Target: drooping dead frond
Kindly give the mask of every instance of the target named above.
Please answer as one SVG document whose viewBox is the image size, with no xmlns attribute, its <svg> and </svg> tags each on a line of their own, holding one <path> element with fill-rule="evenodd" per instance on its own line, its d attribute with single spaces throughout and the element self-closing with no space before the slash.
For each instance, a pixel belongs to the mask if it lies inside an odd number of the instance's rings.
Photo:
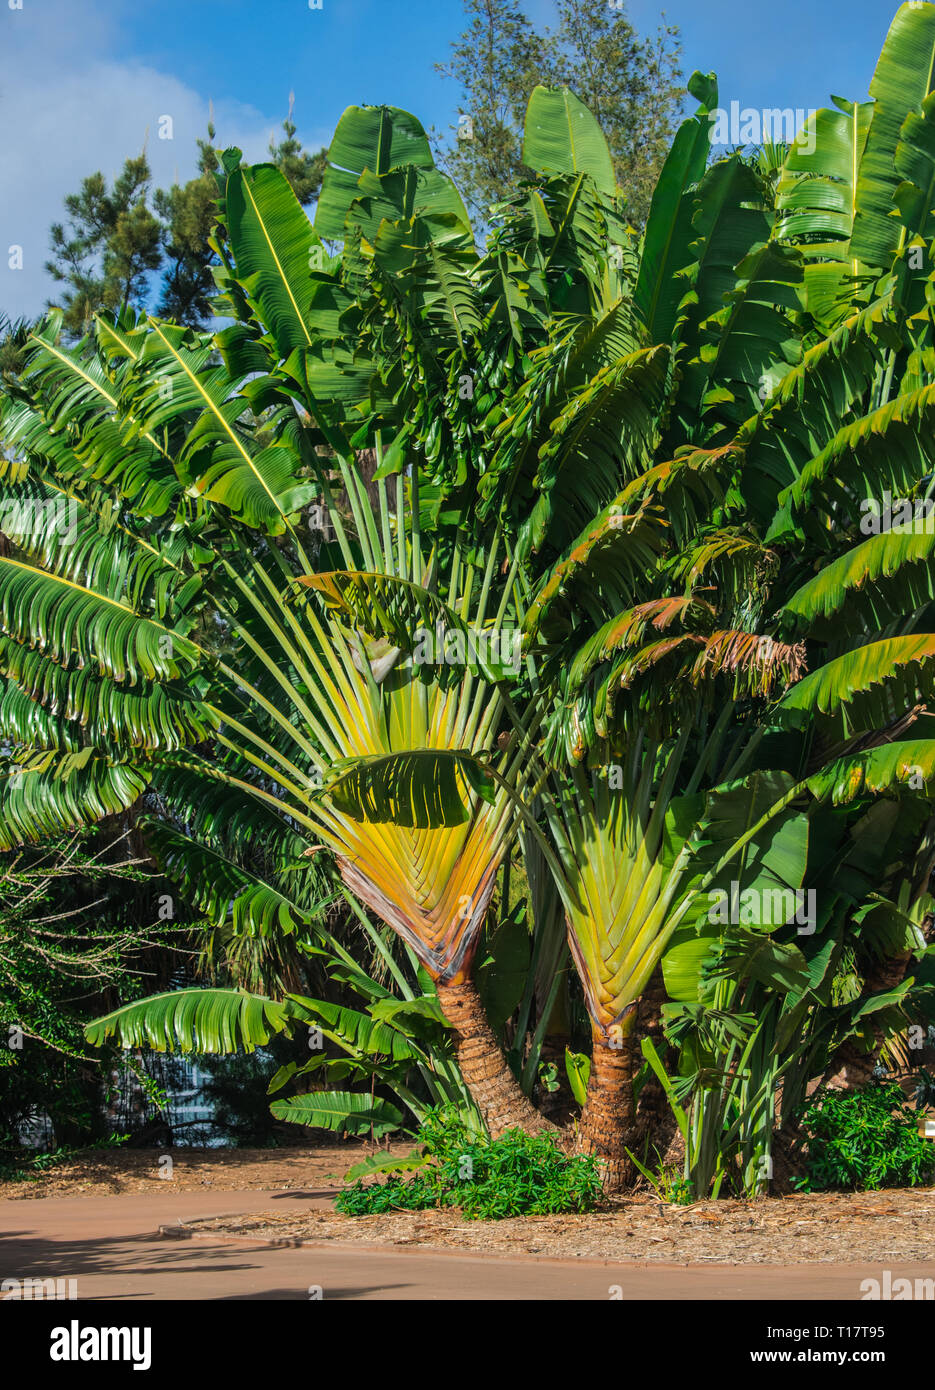
<svg viewBox="0 0 935 1390">
<path fill-rule="evenodd" d="M 769 698 L 779 684 L 788 685 L 800 679 L 807 669 L 804 643 L 790 644 L 778 642 L 769 637 L 734 629 L 717 631 L 706 639 L 693 667 L 692 678 L 698 684 L 713 672 L 728 672 L 744 678 L 750 693 Z"/>
</svg>

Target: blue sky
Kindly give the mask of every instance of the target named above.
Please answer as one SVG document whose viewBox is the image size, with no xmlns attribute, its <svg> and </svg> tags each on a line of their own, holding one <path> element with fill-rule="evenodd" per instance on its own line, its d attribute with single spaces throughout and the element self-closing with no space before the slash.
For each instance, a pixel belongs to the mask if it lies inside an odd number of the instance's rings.
<svg viewBox="0 0 935 1390">
<path fill-rule="evenodd" d="M 0 308 L 12 314 L 37 312 L 53 289 L 43 270 L 49 223 L 60 215 L 62 198 L 98 167 L 111 176 L 145 141 L 158 185 L 191 174 L 195 137 L 205 132 L 209 100 L 213 101 L 220 144 L 239 144 L 250 159 L 262 159 L 271 130 L 281 122 L 293 90 L 298 131 L 308 146 L 325 144 L 343 108 L 350 103 L 389 102 L 412 110 L 427 124 L 443 129 L 453 121 L 460 97 L 457 88 L 434 71 L 463 25 L 461 0 L 325 0 L 313 11 L 306 0 L 11 0 L 23 9 L 12 10 L 0 0 L 0 122 Z M 667 0 L 665 15 L 682 29 L 683 66 L 718 72 L 723 107 L 734 101 L 757 108 L 822 106 L 831 94 L 864 97 L 896 0 L 783 0 L 782 4 L 754 6 L 747 0 Z M 630 18 L 643 33 L 655 29 L 662 7 L 654 0 L 629 0 Z M 527 0 L 527 14 L 543 24 L 554 16 L 554 0 Z M 23 270 L 8 269 L 8 246 L 23 246 Z M 172 140 L 157 139 L 160 116 L 172 115 Z"/>
</svg>

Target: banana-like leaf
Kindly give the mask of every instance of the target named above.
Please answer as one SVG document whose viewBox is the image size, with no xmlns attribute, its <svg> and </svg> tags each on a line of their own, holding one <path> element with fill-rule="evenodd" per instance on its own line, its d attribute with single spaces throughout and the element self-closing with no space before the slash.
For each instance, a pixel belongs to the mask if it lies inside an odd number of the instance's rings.
<svg viewBox="0 0 935 1390">
<path fill-rule="evenodd" d="M 442 1011 L 436 995 L 431 995 L 408 1000 L 399 1000 L 393 997 L 381 999 L 372 1005 L 370 1011 L 373 1018 L 379 1020 L 386 1020 L 403 1031 L 415 1036 L 424 1030 L 426 1022 L 438 1025 L 443 1028 L 450 1028 L 449 1023 Z"/>
<path fill-rule="evenodd" d="M 786 371 L 755 415 L 741 425 L 733 440 L 743 464 L 742 491 L 758 522 L 767 525 L 774 515 L 778 496 L 838 430 L 841 422 L 861 401 L 873 381 L 887 347 L 898 347 L 899 339 L 893 325 L 892 297 L 887 295 L 847 316 L 831 333 L 808 348 L 799 362 Z"/>
<path fill-rule="evenodd" d="M 483 956 L 475 966 L 474 977 L 490 1024 L 499 1033 L 520 1002 L 529 973 L 531 956 L 530 934 L 525 919 L 525 903 L 521 901 L 499 925 L 484 949 Z"/>
<path fill-rule="evenodd" d="M 0 852 L 25 843 L 36 843 L 53 836 L 93 824 L 107 817 L 124 811 L 137 800 L 146 787 L 147 777 L 143 767 L 124 763 L 109 763 L 89 747 L 71 755 L 45 751 L 18 752 L 0 768 L 4 775 L 0 775 Z"/>
<path fill-rule="evenodd" d="M 303 908 L 274 886 L 245 868 L 223 852 L 175 829 L 163 821 L 153 818 L 140 822 L 148 844 L 167 876 L 180 886 L 188 900 L 217 927 L 228 925 L 234 934 L 265 937 L 280 934 L 288 935 L 314 924 L 326 905 L 326 900 Z"/>
<path fill-rule="evenodd" d="M 858 177 L 856 214 L 850 245 L 851 255 L 871 266 L 888 268 L 901 236 L 899 220 L 893 217 L 895 193 L 902 179 L 895 160 L 901 129 L 908 114 L 917 110 L 932 89 L 932 75 L 935 64 L 935 5 L 904 3 L 894 16 L 869 88 L 875 104 Z"/>
<path fill-rule="evenodd" d="M 303 465 L 287 434 L 270 443 L 257 443 L 238 423 L 250 405 L 240 390 L 244 383 L 233 380 L 217 361 L 213 340 L 177 326 L 153 319 L 134 377 L 135 387 L 127 402 L 140 426 L 154 432 L 169 425 L 184 424 L 188 432 L 178 452 L 178 461 L 189 473 L 191 493 L 222 505 L 248 525 L 278 535 L 289 529 L 291 516 L 316 495 L 316 488 L 302 477 Z"/>
<path fill-rule="evenodd" d="M 434 162 L 424 129 L 416 118 L 406 111 L 390 106 L 350 106 L 341 116 L 329 146 L 328 154 L 329 162 L 323 181 L 315 215 L 315 229 L 322 238 L 337 240 L 344 239 L 346 217 L 352 203 L 360 195 L 359 180 L 364 170 L 379 177 L 400 166 L 410 165 L 430 169 Z"/>
<path fill-rule="evenodd" d="M 918 390 L 898 396 L 857 420 L 843 424 L 822 450 L 806 465 L 794 483 L 779 495 L 779 504 L 788 514 L 801 519 L 806 512 L 825 511 L 836 501 L 855 524 L 861 519 L 860 499 L 876 499 L 889 490 L 894 497 L 908 497 L 935 461 L 935 432 L 931 429 L 935 414 L 935 386 L 930 383 Z M 788 516 L 780 512 L 766 537 L 767 542 L 788 531 Z"/>
<path fill-rule="evenodd" d="M 98 323 L 97 342 L 89 338 L 68 349 L 59 344 L 60 316 L 54 312 L 32 337 L 22 376 L 33 398 L 29 404 L 17 398 L 3 401 L 3 423 L 6 442 L 28 455 L 42 457 L 53 465 L 60 480 L 95 481 L 114 491 L 143 516 L 162 516 L 180 499 L 182 484 L 163 440 L 145 430 L 140 436 L 123 425 L 121 395 L 128 368 L 113 369 L 107 360 L 108 334 L 121 343 L 124 336 L 116 327 Z"/>
<path fill-rule="evenodd" d="M 680 275 L 694 259 L 691 247 L 694 235 L 692 228 L 694 205 L 691 190 L 704 174 L 711 145 L 710 112 L 716 108 L 718 99 L 717 83 L 714 75 L 694 72 L 688 83 L 688 90 L 700 103 L 698 111 L 681 124 L 664 163 L 654 190 L 641 250 L 639 274 L 634 297 L 653 343 L 669 342 L 675 325 L 677 308 L 686 288 Z"/>
<path fill-rule="evenodd" d="M 594 378 L 571 396 L 550 424 L 550 436 L 539 448 L 537 472 L 532 483 L 540 490 L 529 519 L 520 529 L 520 553 L 541 549 L 546 540 L 556 549 L 563 549 L 590 520 L 619 493 L 621 487 L 643 464 L 656 427 L 657 411 L 663 397 L 670 361 L 669 350 L 662 346 L 640 350 L 599 371 Z"/>
<path fill-rule="evenodd" d="M 846 804 L 862 796 L 896 793 L 903 787 L 910 793 L 930 798 L 935 793 L 935 740 L 921 739 L 890 743 L 840 758 L 808 779 L 809 789 L 819 798 L 830 797 L 835 805 Z"/>
<path fill-rule="evenodd" d="M 374 263 L 384 275 L 401 313 L 412 326 L 413 332 L 435 342 L 435 351 L 441 353 L 447 346 L 456 347 L 463 356 L 473 340 L 480 333 L 482 322 L 472 277 L 477 261 L 472 238 L 460 224 L 441 228 L 425 217 L 417 216 L 408 223 L 381 223 L 373 248 Z"/>
<path fill-rule="evenodd" d="M 914 983 L 914 977 L 910 976 L 893 989 L 876 994 L 858 1004 L 852 1015 L 854 1021 L 867 1016 L 902 1004 L 905 1000 Z"/>
<path fill-rule="evenodd" d="M 850 243 L 857 206 L 857 180 L 873 113 L 873 102 L 853 103 L 835 97 L 836 109 L 822 109 L 808 117 L 800 139 L 790 146 L 777 189 L 777 209 L 780 215 L 774 233 L 777 238 L 799 244 L 805 263 L 806 305 L 818 322 L 827 323 L 838 317 L 845 276 L 860 274 L 861 266 L 851 253 Z"/>
<path fill-rule="evenodd" d="M 367 169 L 359 179 L 360 194 L 351 205 L 349 219 L 370 242 L 374 242 L 382 220 L 408 222 L 417 217 L 436 222 L 441 227 L 454 223 L 466 232 L 470 232 L 470 220 L 460 195 L 453 181 L 440 170 L 409 165 L 377 177 Z"/>
<path fill-rule="evenodd" d="M 935 206 L 935 93 L 923 100 L 921 117 L 912 111 L 903 123 L 895 160 L 897 170 L 903 181 L 896 187 L 895 199 L 903 225 L 915 236 L 930 240 L 932 229 L 932 211 Z"/>
<path fill-rule="evenodd" d="M 0 613 L 4 630 L 18 642 L 38 646 L 50 659 L 66 664 L 76 656 L 81 663 L 95 665 L 103 675 L 117 681 L 175 678 L 197 661 L 197 651 L 186 636 L 134 610 L 130 604 L 91 587 L 47 572 L 10 557 L 0 557 Z"/>
<path fill-rule="evenodd" d="M 262 164 L 246 168 L 238 167 L 227 178 L 225 218 L 235 259 L 237 275 L 257 305 L 264 324 L 273 337 L 280 357 L 285 358 L 294 348 L 312 345 L 309 321 L 314 289 L 310 268 L 310 255 L 320 241 L 284 175 L 272 165 Z"/>
<path fill-rule="evenodd" d="M 699 324 L 698 355 L 709 380 L 708 391 L 701 401 L 708 414 L 744 421 L 764 387 L 781 378 L 800 359 L 801 345 L 796 318 L 801 308 L 800 284 L 804 278 L 798 251 L 772 242 L 751 252 L 736 267 L 736 285 L 725 294 L 726 304 Z"/>
<path fill-rule="evenodd" d="M 319 999 L 313 999 L 290 993 L 286 1002 L 293 1016 L 320 1025 L 324 1034 L 355 1057 L 382 1055 L 395 1061 L 415 1059 L 422 1055 L 414 1038 L 413 1029 L 396 1025 L 394 1011 L 390 1007 L 379 1013 L 381 1005 L 404 1004 L 411 1001 L 379 1000 L 368 1013 Z"/>
<path fill-rule="evenodd" d="M 91 666 L 74 671 L 46 658 L 44 654 L 0 637 L 0 673 L 8 679 L 0 679 L 0 735 L 11 739 L 14 744 L 75 752 L 89 744 L 101 749 L 115 745 L 148 751 L 171 750 L 193 745 L 210 736 L 217 723 L 216 717 L 175 687 L 149 682 L 132 687 L 105 678 Z"/>
<path fill-rule="evenodd" d="M 701 345 L 713 337 L 700 333 L 700 325 L 726 307 L 727 298 L 738 286 L 737 267 L 753 252 L 769 240 L 770 226 L 763 200 L 762 187 L 753 169 L 735 155 L 709 166 L 697 188 L 694 199 L 692 252 L 695 258 L 679 277 L 684 281 L 684 294 L 679 306 L 676 330 L 679 357 L 685 362 L 684 377 L 678 392 L 686 412 L 696 412 L 709 385 L 710 374 L 701 356 Z M 763 317 L 771 339 L 777 335 L 769 315 Z"/>
<path fill-rule="evenodd" d="M 781 217 L 775 232 L 776 238 L 795 240 L 807 234 L 814 241 L 816 233 L 820 234 L 819 249 L 824 256 L 846 257 L 853 226 L 857 198 L 856 181 L 873 111 L 873 102 L 857 104 L 842 100 L 838 109 L 822 109 L 809 116 L 801 134 L 803 138 L 791 144 L 783 168 L 783 176 L 777 188 L 777 207 Z"/>
<path fill-rule="evenodd" d="M 606 140 L 595 117 L 567 87 L 551 88 L 539 85 L 534 88 L 528 103 L 525 121 L 522 161 L 538 173 L 587 174 L 604 194 L 611 197 L 617 192 L 613 163 Z"/>
<path fill-rule="evenodd" d="M 776 713 L 782 723 L 793 710 L 808 716 L 822 716 L 836 726 L 841 737 L 850 736 L 853 732 L 883 726 L 912 704 L 919 693 L 928 698 L 935 687 L 935 673 L 930 666 L 935 653 L 935 634 L 914 634 L 869 643 L 828 662 L 796 683 L 778 704 Z"/>
<path fill-rule="evenodd" d="M 622 608 L 631 604 L 647 574 L 652 572 L 662 547 L 664 523 L 647 508 L 623 515 L 619 502 L 613 502 L 577 537 L 547 575 L 524 620 L 524 632 L 530 635 L 540 633 L 548 640 L 565 635 L 582 607 L 592 607 L 595 592 L 602 594 L 605 602 Z"/>
<path fill-rule="evenodd" d="M 900 531 L 886 530 L 869 538 L 829 563 L 794 593 L 784 606 L 780 618 L 786 630 L 832 631 L 832 621 L 850 623 L 855 615 L 864 619 L 871 628 L 881 629 L 897 614 L 910 612 L 935 599 L 935 574 L 931 563 L 935 545 L 935 525 L 927 529 Z"/>
<path fill-rule="evenodd" d="M 345 1180 L 349 1182 L 365 1177 L 380 1174 L 415 1171 L 425 1167 L 429 1161 L 422 1149 L 413 1149 L 407 1156 L 389 1156 L 381 1157 L 375 1154 L 371 1154 L 351 1167 L 345 1175 Z"/>
<path fill-rule="evenodd" d="M 158 1052 L 233 1053 L 241 1048 L 249 1052 L 268 1043 L 272 1035 L 294 1026 L 288 1006 L 262 996 L 231 989 L 190 989 L 161 994 L 123 1006 L 87 1025 L 85 1031 L 88 1041 L 97 1046 L 114 1037 L 125 1048 L 148 1047 Z"/>
<path fill-rule="evenodd" d="M 351 1092 L 322 1092 L 307 1093 L 290 1099 L 275 1101 L 270 1107 L 273 1115 L 278 1119 L 312 1128 L 319 1128 L 352 1135 L 373 1133 L 375 1139 L 403 1127 L 403 1113 L 389 1102 L 369 1095 Z"/>
</svg>

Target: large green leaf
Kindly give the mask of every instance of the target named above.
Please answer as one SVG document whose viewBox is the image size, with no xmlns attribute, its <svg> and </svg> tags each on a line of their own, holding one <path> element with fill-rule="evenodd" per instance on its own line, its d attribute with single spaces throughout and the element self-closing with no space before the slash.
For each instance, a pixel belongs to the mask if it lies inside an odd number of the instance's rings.
<svg viewBox="0 0 935 1390">
<path fill-rule="evenodd" d="M 736 285 L 725 294 L 726 305 L 713 313 L 698 326 L 698 366 L 693 359 L 685 371 L 695 381 L 705 380 L 706 393 L 701 402 L 705 416 L 723 417 L 735 424 L 747 419 L 765 388 L 769 389 L 800 359 L 801 347 L 796 318 L 801 308 L 799 288 L 803 277 L 798 252 L 770 242 L 748 254 L 735 268 Z"/>
<path fill-rule="evenodd" d="M 198 656 L 192 643 L 181 633 L 134 611 L 130 604 L 9 557 L 0 557 L 0 611 L 4 630 L 20 643 L 32 643 L 54 660 L 66 664 L 72 660 L 95 665 L 103 675 L 118 681 L 176 677 L 194 664 Z"/>
<path fill-rule="evenodd" d="M 440 229 L 453 224 L 470 234 L 470 220 L 462 199 L 454 183 L 448 175 L 433 167 L 425 168 L 409 165 L 378 176 L 366 170 L 359 180 L 360 194 L 351 205 L 350 220 L 373 243 L 382 220 L 408 222 L 417 217 L 436 223 Z"/>
<path fill-rule="evenodd" d="M 855 731 L 885 726 L 895 711 L 902 712 L 913 703 L 918 692 L 928 696 L 933 689 L 935 675 L 929 667 L 935 652 L 935 634 L 916 634 L 869 643 L 830 661 L 798 682 L 782 699 L 777 709 L 779 716 L 795 711 L 811 716 L 821 716 L 839 728 L 840 736 L 847 737 Z"/>
<path fill-rule="evenodd" d="M 933 210 L 935 206 L 935 92 L 922 102 L 922 115 L 911 112 L 902 125 L 895 158 L 896 169 L 903 179 L 896 189 L 895 198 L 903 224 L 913 235 L 922 237 L 927 241 L 931 240 Z"/>
<path fill-rule="evenodd" d="M 755 354 L 761 362 L 790 361 L 780 348 L 788 336 L 786 321 L 789 291 L 782 283 L 788 276 L 771 274 L 774 262 L 769 252 L 762 265 L 751 256 L 758 251 L 762 254 L 769 238 L 770 224 L 762 184 L 754 169 L 735 155 L 707 168 L 694 197 L 692 260 L 679 277 L 685 282 L 676 322 L 677 355 L 682 367 L 678 390 L 679 417 L 689 440 L 699 436 L 699 413 L 712 383 L 712 368 L 706 357 L 716 352 L 723 329 L 721 314 L 732 315 L 751 294 L 755 295 L 764 345 Z M 768 303 L 769 282 L 778 288 L 780 309 Z M 745 263 L 743 275 L 737 271 Z"/>
<path fill-rule="evenodd" d="M 899 343 L 892 321 L 891 296 L 885 296 L 847 316 L 829 335 L 820 338 L 804 352 L 800 361 L 784 373 L 755 414 L 742 424 L 733 439 L 743 453 L 742 495 L 760 521 L 767 523 L 774 513 L 778 495 L 837 432 L 841 422 L 862 400 L 880 368 L 885 351 Z"/>
<path fill-rule="evenodd" d="M 100 1045 L 113 1036 L 125 1048 L 148 1047 L 159 1052 L 233 1053 L 242 1048 L 248 1052 L 266 1044 L 273 1033 L 285 1031 L 290 1025 L 288 1006 L 262 996 L 231 989 L 189 989 L 157 995 L 123 1006 L 87 1025 L 85 1031 L 90 1043 Z"/>
<path fill-rule="evenodd" d="M 858 104 L 835 98 L 837 109 L 821 109 L 808 117 L 799 140 L 790 145 L 777 191 L 778 219 L 773 233 L 779 239 L 799 244 L 805 263 L 806 305 L 818 322 L 833 322 L 839 315 L 845 274 L 856 275 L 862 268 L 849 249 L 857 203 L 857 181 L 873 110 L 873 102 Z"/>
<path fill-rule="evenodd" d="M 855 615 L 863 618 L 870 628 L 883 628 L 896 614 L 912 612 L 935 598 L 935 573 L 931 562 L 935 545 L 935 530 L 883 531 L 849 550 L 825 566 L 788 599 L 781 612 L 781 619 L 787 630 L 821 629 L 831 634 L 833 621 L 850 623 Z"/>
<path fill-rule="evenodd" d="M 433 167 L 434 162 L 424 129 L 416 118 L 406 111 L 390 106 L 349 106 L 340 118 L 328 149 L 329 163 L 323 181 L 315 216 L 315 229 L 324 239 L 344 239 L 346 217 L 353 201 L 360 195 L 359 180 L 365 170 L 379 177 L 400 166 Z"/>
<path fill-rule="evenodd" d="M 381 1158 L 376 1154 L 371 1154 L 351 1167 L 345 1175 L 345 1180 L 349 1182 L 365 1177 L 380 1174 L 414 1171 L 426 1167 L 430 1160 L 422 1148 L 415 1148 L 406 1156 L 385 1156 Z"/>
<path fill-rule="evenodd" d="M 40 461 L 54 469 L 58 483 L 74 482 L 78 487 L 92 479 L 105 496 L 112 490 L 144 516 L 162 516 L 181 495 L 181 482 L 164 441 L 146 430 L 137 438 L 122 424 L 121 392 L 139 348 L 123 346 L 125 335 L 114 325 L 97 322 L 97 344 L 88 339 L 69 349 L 58 343 L 59 319 L 56 313 L 30 338 L 30 349 L 21 374 L 32 398 L 28 402 L 13 396 L 2 401 L 3 432 L 6 443 L 28 459 L 32 468 Z M 125 359 L 116 366 L 107 360 L 109 339 L 119 342 Z"/>
<path fill-rule="evenodd" d="M 482 327 L 475 286 L 471 277 L 477 259 L 472 240 L 460 225 L 440 228 L 424 217 L 416 217 L 409 223 L 381 223 L 373 248 L 374 263 L 386 277 L 387 293 L 398 303 L 400 313 L 412 324 L 412 332 L 426 337 L 426 346 L 440 354 L 447 348 L 457 346 L 462 355 Z"/>
<path fill-rule="evenodd" d="M 95 749 L 87 747 L 78 752 L 61 754 L 41 750 L 14 753 L 13 761 L 0 765 L 0 852 L 21 844 L 40 842 L 58 834 L 87 826 L 124 811 L 136 801 L 145 789 L 147 780 L 145 770 L 130 763 L 114 762 L 95 755 Z"/>
<path fill-rule="evenodd" d="M 553 88 L 538 85 L 534 89 L 528 103 L 525 121 L 522 160 L 528 167 L 538 172 L 568 174 L 588 174 L 604 195 L 613 196 L 617 190 L 611 155 L 599 123 L 590 111 L 567 87 Z"/>
<path fill-rule="evenodd" d="M 933 67 L 935 63 L 935 4 L 903 3 L 893 19 L 869 88 L 874 102 L 873 115 L 858 176 L 856 212 L 850 246 L 852 256 L 874 267 L 888 267 L 901 238 L 900 222 L 891 215 L 895 211 L 894 198 L 902 177 L 896 166 L 896 152 L 903 124 L 909 112 L 916 112 L 932 89 Z"/>
<path fill-rule="evenodd" d="M 839 758 L 809 780 L 809 788 L 818 797 L 830 797 L 835 805 L 848 803 L 862 796 L 893 793 L 904 787 L 911 793 L 931 797 L 935 792 L 935 740 L 922 739 L 895 742 Z"/>
<path fill-rule="evenodd" d="M 475 978 L 485 1011 L 492 1026 L 498 1033 L 521 1001 L 530 966 L 531 950 L 530 933 L 525 921 L 525 903 L 521 902 L 499 925 L 487 944 L 475 969 Z"/>
<path fill-rule="evenodd" d="M 325 1000 L 309 998 L 295 994 L 288 994 L 286 1004 L 291 1016 L 321 1026 L 322 1032 L 354 1057 L 382 1055 L 395 1061 L 413 1060 L 420 1055 L 418 1047 L 404 1026 L 396 1023 L 392 1005 L 397 1004 L 402 1008 L 411 1001 L 386 1000 L 377 1003 L 372 1014 Z M 383 1002 L 387 1007 L 381 1010 Z"/>
<path fill-rule="evenodd" d="M 604 368 L 567 400 L 550 424 L 549 438 L 539 448 L 537 473 L 532 481 L 539 492 L 529 517 L 520 527 L 520 553 L 540 549 L 547 538 L 555 549 L 565 548 L 601 509 L 612 502 L 623 484 L 643 467 L 656 428 L 658 407 L 663 399 L 670 360 L 668 349 L 662 345 L 637 351 Z"/>
<path fill-rule="evenodd" d="M 239 279 L 256 304 L 264 324 L 274 338 L 279 355 L 284 359 L 293 348 L 312 344 L 309 320 L 313 295 L 310 256 L 319 239 L 284 175 L 272 165 L 263 164 L 234 170 L 227 180 L 225 216 Z"/>
<path fill-rule="evenodd" d="M 842 100 L 838 109 L 822 109 L 809 116 L 801 133 L 803 138 L 790 145 L 783 167 L 783 175 L 777 189 L 777 209 L 781 215 L 774 232 L 779 239 L 808 237 L 812 244 L 819 235 L 818 250 L 823 257 L 846 257 L 854 220 L 856 200 L 856 180 L 873 112 L 873 102 L 857 104 Z"/>
<path fill-rule="evenodd" d="M 0 671 L 8 679 L 0 680 L 0 735 L 19 747 L 39 747 L 74 752 L 90 744 L 102 749 L 115 745 L 149 751 L 177 749 L 203 741 L 217 725 L 217 718 L 173 688 L 149 681 L 133 687 L 105 678 L 91 665 L 73 671 L 22 645 L 0 638 Z"/>
<path fill-rule="evenodd" d="M 787 514 L 779 513 L 766 537 L 767 542 L 789 532 L 789 516 L 804 524 L 817 522 L 816 514 L 827 513 L 835 505 L 854 526 L 861 520 L 860 501 L 879 499 L 888 490 L 895 499 L 909 497 L 935 460 L 935 385 L 929 383 L 918 390 L 901 394 L 860 418 L 843 423 L 830 441 L 807 463 L 794 483 L 780 494 L 778 501 Z"/>
<path fill-rule="evenodd" d="M 397 1107 L 379 1097 L 351 1092 L 322 1092 L 308 1093 L 289 1099 L 272 1102 L 271 1113 L 278 1119 L 313 1128 L 320 1128 L 352 1135 L 371 1134 L 377 1138 L 403 1126 L 403 1114 Z"/>
<path fill-rule="evenodd" d="M 260 936 L 287 935 L 316 923 L 327 903 L 319 902 L 303 908 L 280 890 L 220 850 L 179 831 L 162 820 L 152 818 L 141 822 L 147 842 L 167 876 L 182 888 L 188 901 L 196 906 L 217 927 L 226 926 L 236 935 Z"/>
<path fill-rule="evenodd" d="M 285 434 L 269 443 L 241 426 L 241 419 L 250 409 L 249 399 L 240 391 L 245 383 L 232 380 L 223 366 L 218 366 L 214 340 L 166 322 L 151 319 L 141 358 L 135 370 L 133 392 L 128 402 L 138 426 L 155 433 L 167 426 L 183 425 L 188 430 L 178 452 L 178 465 L 187 471 L 190 493 L 220 504 L 248 525 L 280 535 L 290 527 L 290 516 L 313 497 L 317 490 L 302 475 L 302 463 L 290 438 Z"/>
<path fill-rule="evenodd" d="M 701 104 L 697 112 L 680 125 L 661 171 L 654 190 L 641 250 L 639 274 L 634 297 L 653 343 L 667 342 L 672 336 L 678 304 L 687 287 L 679 276 L 694 259 L 691 248 L 694 205 L 692 188 L 703 177 L 711 147 L 711 129 L 709 114 L 718 104 L 717 82 L 713 74 L 703 75 L 696 71 L 689 80 L 688 89 Z"/>
</svg>

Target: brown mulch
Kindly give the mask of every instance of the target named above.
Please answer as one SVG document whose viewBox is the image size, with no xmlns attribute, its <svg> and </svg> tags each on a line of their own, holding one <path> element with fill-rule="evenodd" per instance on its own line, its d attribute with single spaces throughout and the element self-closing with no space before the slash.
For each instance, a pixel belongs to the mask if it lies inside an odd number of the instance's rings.
<svg viewBox="0 0 935 1390">
<path fill-rule="evenodd" d="M 617 1200 L 608 1210 L 581 1215 L 510 1218 L 497 1221 L 465 1221 L 455 1209 L 350 1217 L 330 1211 L 276 1212 L 262 1210 L 254 1215 L 213 1218 L 189 1223 L 187 1230 L 200 1234 L 220 1233 L 256 1239 L 299 1242 L 358 1241 L 389 1246 L 445 1249 L 494 1255 L 528 1254 L 542 1257 L 728 1264 L 874 1263 L 881 1261 L 925 1261 L 935 1259 L 935 1189 L 916 1189 L 854 1194 L 800 1194 L 754 1201 L 724 1200 L 676 1208 L 646 1196 Z"/>
<path fill-rule="evenodd" d="M 729 1199 L 680 1207 L 663 1204 L 647 1193 L 615 1200 L 606 1209 L 585 1215 L 512 1218 L 486 1222 L 464 1220 L 456 1209 L 351 1217 L 338 1214 L 322 1199 L 300 1212 L 269 1211 L 260 1196 L 255 1214 L 190 1222 L 189 1231 L 293 1242 L 356 1241 L 400 1248 L 412 1247 L 493 1254 L 610 1260 L 651 1260 L 669 1263 L 769 1264 L 935 1260 L 935 1188 L 862 1193 L 802 1194 L 748 1201 Z M 165 1191 L 158 1160 L 164 1152 L 172 1155 L 174 1191 L 305 1191 L 337 1187 L 349 1167 L 373 1149 L 367 1141 L 351 1140 L 316 1148 L 248 1149 L 124 1149 L 85 1152 L 30 1181 L 0 1182 L 0 1200 Z M 391 1145 L 391 1152 L 402 1155 L 411 1149 L 411 1140 Z"/>
<path fill-rule="evenodd" d="M 159 1158 L 168 1153 L 173 1161 L 172 1190 L 182 1191 L 213 1190 L 261 1190 L 306 1189 L 340 1185 L 347 1168 L 374 1150 L 368 1141 L 352 1140 L 316 1148 L 291 1147 L 278 1149 L 200 1149 L 190 1148 L 116 1149 L 84 1152 L 25 1181 L 0 1182 L 0 1200 L 64 1197 L 86 1193 L 130 1193 L 166 1191 L 166 1181 L 160 1178 Z M 406 1154 L 412 1149 L 412 1141 L 391 1145 L 390 1153 Z"/>
</svg>

